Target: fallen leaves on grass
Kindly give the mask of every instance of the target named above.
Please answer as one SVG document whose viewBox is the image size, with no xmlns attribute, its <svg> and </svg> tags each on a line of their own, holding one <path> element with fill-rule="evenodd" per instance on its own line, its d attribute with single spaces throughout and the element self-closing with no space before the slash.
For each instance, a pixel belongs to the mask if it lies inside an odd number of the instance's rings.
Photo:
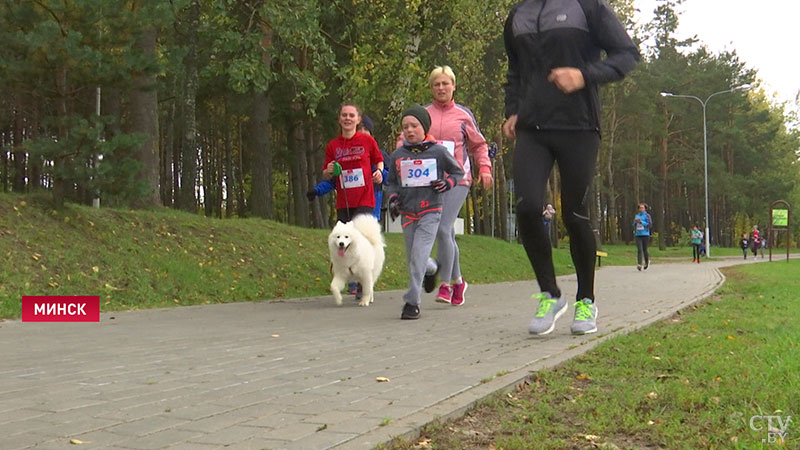
<svg viewBox="0 0 800 450">
<path fill-rule="evenodd" d="M 426 438 L 421 440 L 415 444 L 415 448 L 426 449 L 431 448 L 431 439 Z"/>
</svg>

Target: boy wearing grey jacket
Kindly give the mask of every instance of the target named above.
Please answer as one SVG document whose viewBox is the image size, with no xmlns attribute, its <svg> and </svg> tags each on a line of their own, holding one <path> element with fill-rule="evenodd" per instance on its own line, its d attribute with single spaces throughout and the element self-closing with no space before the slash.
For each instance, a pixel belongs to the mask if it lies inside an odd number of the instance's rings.
<svg viewBox="0 0 800 450">
<path fill-rule="evenodd" d="M 402 114 L 403 144 L 392 153 L 390 163 L 386 166 L 389 170 L 389 181 L 387 187 L 389 195 L 388 209 L 393 220 L 402 215 L 401 223 L 404 235 L 409 275 L 409 287 L 403 298 L 405 302 L 400 319 L 418 319 L 420 314 L 419 310 L 422 280 L 425 275 L 429 256 L 434 243 L 441 215 L 442 203 L 441 194 L 456 185 L 462 178 L 464 173 L 459 164 L 444 146 L 437 144 L 434 138 L 428 134 L 431 120 L 427 110 L 419 105 L 413 105 Z"/>
</svg>

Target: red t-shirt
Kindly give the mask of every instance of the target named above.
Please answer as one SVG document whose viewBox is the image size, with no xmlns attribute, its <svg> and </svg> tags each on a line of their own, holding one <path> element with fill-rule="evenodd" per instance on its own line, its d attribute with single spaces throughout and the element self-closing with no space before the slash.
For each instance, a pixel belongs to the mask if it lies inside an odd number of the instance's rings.
<svg viewBox="0 0 800 450">
<path fill-rule="evenodd" d="M 374 207 L 375 203 L 372 179 L 373 167 L 383 160 L 381 153 L 375 140 L 370 136 L 357 132 L 352 138 L 347 139 L 340 135 L 328 143 L 325 152 L 323 171 L 331 161 L 337 161 L 342 167 L 342 175 L 334 178 L 337 192 L 336 209 L 363 207 Z"/>
</svg>

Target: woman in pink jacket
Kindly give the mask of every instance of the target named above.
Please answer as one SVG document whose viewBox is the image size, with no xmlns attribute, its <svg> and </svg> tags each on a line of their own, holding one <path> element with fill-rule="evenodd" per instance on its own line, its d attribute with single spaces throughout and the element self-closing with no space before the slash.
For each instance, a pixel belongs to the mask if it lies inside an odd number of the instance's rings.
<svg viewBox="0 0 800 450">
<path fill-rule="evenodd" d="M 453 101 L 456 87 L 455 75 L 449 66 L 440 66 L 433 69 L 429 77 L 429 82 L 434 102 L 425 107 L 431 118 L 430 134 L 450 151 L 466 173 L 460 183 L 443 195 L 443 207 L 436 239 L 437 249 L 438 274 L 443 281 L 440 287 L 436 301 L 457 306 L 464 304 L 464 294 L 468 285 L 462 276 L 459 261 L 459 250 L 455 240 L 454 223 L 469 192 L 469 186 L 473 180 L 472 176 L 470 156 L 477 167 L 479 180 L 484 189 L 489 189 L 493 182 L 487 143 L 479 128 L 470 109 Z M 431 292 L 435 286 L 436 274 L 426 276 L 425 283 L 426 291 Z"/>
</svg>

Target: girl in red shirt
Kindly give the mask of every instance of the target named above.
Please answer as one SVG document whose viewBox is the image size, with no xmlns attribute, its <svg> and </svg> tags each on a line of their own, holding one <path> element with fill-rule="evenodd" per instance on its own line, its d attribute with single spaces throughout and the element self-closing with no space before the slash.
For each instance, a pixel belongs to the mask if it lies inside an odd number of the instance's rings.
<svg viewBox="0 0 800 450">
<path fill-rule="evenodd" d="M 338 118 L 341 134 L 328 143 L 325 152 L 325 160 L 322 173 L 325 179 L 335 178 L 337 197 L 336 204 L 338 221 L 348 222 L 357 214 L 372 214 L 375 204 L 373 183 L 382 183 L 383 158 L 376 142 L 371 136 L 356 131 L 358 126 L 361 122 L 361 112 L 356 105 L 346 103 L 340 107 Z"/>
</svg>

